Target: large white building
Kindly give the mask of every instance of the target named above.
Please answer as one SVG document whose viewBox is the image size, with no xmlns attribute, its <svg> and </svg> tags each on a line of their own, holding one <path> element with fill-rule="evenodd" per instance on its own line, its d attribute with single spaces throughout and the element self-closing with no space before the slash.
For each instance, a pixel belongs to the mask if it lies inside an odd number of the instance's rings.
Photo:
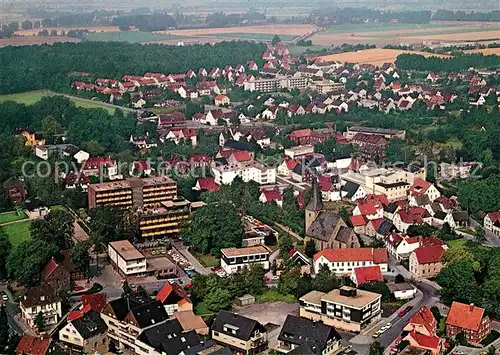
<svg viewBox="0 0 500 355">
<path fill-rule="evenodd" d="M 221 249 L 222 256 L 221 261 L 221 266 L 227 274 L 232 274 L 240 271 L 253 264 L 260 264 L 265 270 L 269 269 L 270 265 L 269 258 L 270 254 L 267 248 L 260 245 L 259 246 L 255 246 L 243 248 L 229 248 Z"/>
<path fill-rule="evenodd" d="M 245 182 L 254 181 L 261 185 L 272 184 L 276 184 L 276 168 L 271 168 L 252 160 L 253 161 L 239 162 L 223 165 L 216 162 L 212 163 L 212 171 L 216 184 L 220 185 L 231 184 L 236 177 L 240 177 Z"/>
<path fill-rule="evenodd" d="M 313 264 L 314 272 L 317 274 L 322 265 L 328 265 L 331 271 L 338 275 L 351 275 L 352 271 L 357 267 L 372 266 L 379 265 L 382 272 L 388 272 L 388 259 L 387 250 L 384 248 L 377 249 L 371 248 L 348 248 L 346 249 L 325 249 L 315 254 L 313 260 Z"/>
<path fill-rule="evenodd" d="M 274 78 L 264 79 L 254 79 L 244 82 L 244 90 L 249 91 L 254 91 L 269 92 L 278 91 L 282 89 L 304 89 L 307 87 L 309 79 L 307 77 L 295 76 L 278 76 Z"/>
<path fill-rule="evenodd" d="M 145 274 L 147 270 L 147 264 L 145 256 L 141 253 L 127 240 L 122 240 L 108 243 L 108 255 L 114 267 L 124 276 L 129 276 Z"/>
</svg>

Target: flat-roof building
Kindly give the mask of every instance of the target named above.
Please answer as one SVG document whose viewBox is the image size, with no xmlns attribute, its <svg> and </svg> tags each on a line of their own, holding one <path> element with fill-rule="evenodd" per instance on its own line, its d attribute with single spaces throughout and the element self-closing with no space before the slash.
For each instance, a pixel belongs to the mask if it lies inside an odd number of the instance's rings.
<svg viewBox="0 0 500 355">
<path fill-rule="evenodd" d="M 127 240 L 122 240 L 108 243 L 108 255 L 113 266 L 124 276 L 139 275 L 143 275 L 147 273 L 147 265 L 145 256 L 140 252 Z"/>
<path fill-rule="evenodd" d="M 269 260 L 270 253 L 266 247 L 259 245 L 260 246 L 255 246 L 243 248 L 229 248 L 221 249 L 222 256 L 221 261 L 221 266 L 227 274 L 232 274 L 240 271 L 246 267 L 248 267 L 252 264 L 260 264 L 265 269 L 269 269 L 270 265 Z"/>
<path fill-rule="evenodd" d="M 404 140 L 406 135 L 406 131 L 404 130 L 390 129 L 371 127 L 355 126 L 347 128 L 347 130 L 344 134 L 348 139 L 352 139 L 357 133 L 361 133 L 373 135 L 377 135 L 382 136 L 387 139 L 393 139 L 395 138 Z"/>
</svg>

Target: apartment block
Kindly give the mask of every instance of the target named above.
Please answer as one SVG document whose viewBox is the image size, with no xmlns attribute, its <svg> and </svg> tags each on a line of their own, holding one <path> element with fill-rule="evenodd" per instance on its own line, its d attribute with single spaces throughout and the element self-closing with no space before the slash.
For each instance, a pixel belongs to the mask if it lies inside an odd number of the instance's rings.
<svg viewBox="0 0 500 355">
<path fill-rule="evenodd" d="M 152 206 L 158 203 L 176 198 L 177 194 L 177 185 L 175 181 L 167 177 L 152 177 L 150 178 L 130 178 L 125 180 L 92 184 L 88 188 L 88 199 L 89 209 L 95 208 L 99 206 L 107 205 L 121 207 L 135 207 Z"/>
<path fill-rule="evenodd" d="M 252 91 L 271 92 L 286 88 L 289 89 L 304 89 L 307 87 L 309 78 L 305 77 L 296 76 L 284 77 L 276 76 L 278 77 L 267 79 L 258 79 L 250 80 L 244 83 L 244 89 L 247 91 Z"/>
</svg>

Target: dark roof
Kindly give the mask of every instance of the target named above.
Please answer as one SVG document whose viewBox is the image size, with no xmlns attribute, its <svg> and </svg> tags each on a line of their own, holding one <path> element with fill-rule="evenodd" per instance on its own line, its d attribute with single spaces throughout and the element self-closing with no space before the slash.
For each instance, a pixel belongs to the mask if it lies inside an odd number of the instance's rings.
<svg viewBox="0 0 500 355">
<path fill-rule="evenodd" d="M 153 302 L 152 298 L 144 297 L 138 295 L 134 295 L 128 298 L 123 297 L 110 301 L 109 305 L 113 311 L 117 319 L 120 321 L 124 320 L 129 312 L 130 309 L 146 304 Z"/>
<path fill-rule="evenodd" d="M 347 193 L 347 195 L 346 196 L 351 199 L 359 188 L 361 186 L 357 184 L 349 181 L 348 180 L 344 186 L 342 186 L 342 191 L 346 191 Z"/>
<path fill-rule="evenodd" d="M 446 218 L 447 215 L 448 214 L 442 211 L 438 211 L 434 214 L 433 218 L 434 218 L 444 221 L 445 217 Z"/>
<path fill-rule="evenodd" d="M 245 150 L 253 153 L 254 149 L 250 143 L 243 141 L 237 141 L 232 139 L 228 139 L 224 144 L 224 148 L 230 148 L 236 150 Z"/>
<path fill-rule="evenodd" d="M 393 225 L 392 221 L 389 220 L 384 218 L 377 230 L 377 234 L 378 233 L 382 235 L 388 235 L 391 231 L 395 230 L 395 226 Z"/>
<path fill-rule="evenodd" d="M 394 202 L 392 202 L 383 206 L 384 212 L 392 213 L 391 214 L 395 213 L 398 207 L 398 204 Z"/>
<path fill-rule="evenodd" d="M 341 226 L 339 230 L 335 239 L 336 240 L 343 243 L 347 243 L 348 242 L 351 235 L 352 235 L 353 231 L 351 228 L 345 226 Z"/>
<path fill-rule="evenodd" d="M 173 319 L 149 328 L 143 331 L 139 337 L 139 340 L 148 345 L 154 348 L 159 352 L 163 352 L 169 355 L 177 355 L 186 349 L 200 345 L 200 339 L 194 330 L 184 333 L 178 319 Z"/>
<path fill-rule="evenodd" d="M 99 312 L 93 310 L 86 313 L 83 316 L 76 319 L 71 322 L 78 332 L 84 339 L 88 339 L 103 333 L 107 331 L 107 327 L 105 322 L 102 319 Z"/>
<path fill-rule="evenodd" d="M 323 350 L 327 347 L 327 343 L 332 340 L 336 341 L 341 339 L 341 337 L 337 331 L 332 327 L 316 321 L 291 315 L 288 315 L 278 337 L 278 340 L 301 346 L 307 351 L 310 351 L 305 353 L 322 354 Z M 304 352 L 300 352 L 301 355 Z"/>
<path fill-rule="evenodd" d="M 415 201 L 417 204 L 417 206 L 422 206 L 429 205 L 431 202 L 428 196 L 429 195 L 423 194 L 422 195 L 418 195 L 414 196 Z"/>
<path fill-rule="evenodd" d="M 324 208 L 324 204 L 323 206 L 321 191 L 316 177 L 314 177 L 312 183 L 312 190 L 311 197 L 308 203 L 305 208 L 306 210 L 313 211 L 322 211 Z"/>
<path fill-rule="evenodd" d="M 161 302 L 154 300 L 154 301 L 134 307 L 130 310 L 137 322 L 140 328 L 144 328 L 161 322 L 168 319 L 168 315 L 166 311 Z"/>
<path fill-rule="evenodd" d="M 183 351 L 184 355 L 199 355 L 204 350 L 203 354 L 218 355 L 233 355 L 232 351 L 227 347 L 222 347 L 221 345 L 217 345 L 213 340 L 208 340 L 206 341 L 202 341 L 197 345 L 191 347 Z"/>
<path fill-rule="evenodd" d="M 454 221 L 467 222 L 469 218 L 468 212 L 466 211 L 462 211 L 458 212 L 453 212 L 452 214 Z"/>
<path fill-rule="evenodd" d="M 39 286 L 29 288 L 21 302 L 24 307 L 28 307 L 41 306 L 58 302 L 60 300 L 59 298 L 51 287 L 47 285 Z"/>
<path fill-rule="evenodd" d="M 296 164 L 294 168 L 293 167 L 292 172 L 301 176 L 302 176 L 303 173 L 302 164 L 298 163 L 299 164 Z"/>
<path fill-rule="evenodd" d="M 24 187 L 24 183 L 19 180 L 19 179 L 12 177 L 10 177 L 10 178 L 3 182 L 3 188 L 6 189 L 15 188 Z"/>
<path fill-rule="evenodd" d="M 322 211 L 317 217 L 311 225 L 306 232 L 306 235 L 313 238 L 325 241 L 328 241 L 333 233 L 337 224 L 341 221 L 341 217 L 337 214 L 331 211 Z"/>
<path fill-rule="evenodd" d="M 258 330 L 261 332 L 265 332 L 264 326 L 258 322 L 252 319 L 233 313 L 227 311 L 221 310 L 217 315 L 211 327 L 211 331 L 216 331 L 220 333 L 226 334 L 241 340 L 248 341 L 255 331 Z M 232 333 L 233 327 L 237 334 Z"/>
<path fill-rule="evenodd" d="M 31 198 L 24 201 L 24 208 L 29 211 L 32 211 L 38 208 L 45 207 L 46 205 L 37 197 L 33 198 Z"/>
</svg>

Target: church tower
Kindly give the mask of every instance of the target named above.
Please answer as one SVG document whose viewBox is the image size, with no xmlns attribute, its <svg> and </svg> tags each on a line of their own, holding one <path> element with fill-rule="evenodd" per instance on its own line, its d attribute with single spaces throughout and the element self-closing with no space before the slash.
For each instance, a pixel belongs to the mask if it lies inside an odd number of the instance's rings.
<svg viewBox="0 0 500 355">
<path fill-rule="evenodd" d="M 314 177 L 312 183 L 312 192 L 311 197 L 308 203 L 305 208 L 305 232 L 307 236 L 307 231 L 311 225 L 317 218 L 320 212 L 324 210 L 321 193 L 318 182 L 316 177 Z"/>
</svg>

